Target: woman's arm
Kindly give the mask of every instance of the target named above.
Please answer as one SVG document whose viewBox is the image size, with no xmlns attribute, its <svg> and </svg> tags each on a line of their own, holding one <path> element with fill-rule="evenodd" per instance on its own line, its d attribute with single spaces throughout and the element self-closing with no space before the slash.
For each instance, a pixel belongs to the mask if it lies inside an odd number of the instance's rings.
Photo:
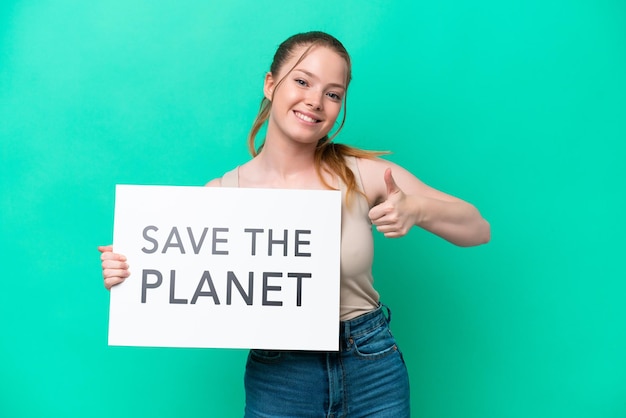
<svg viewBox="0 0 626 418">
<path fill-rule="evenodd" d="M 371 207 L 369 216 L 378 231 L 390 238 L 403 236 L 415 225 L 433 233 L 458 246 L 472 246 L 487 243 L 490 239 L 490 225 L 473 205 L 460 199 L 437 190 L 423 183 L 408 171 L 398 165 L 382 159 L 359 159 L 358 164 L 365 192 Z"/>
</svg>

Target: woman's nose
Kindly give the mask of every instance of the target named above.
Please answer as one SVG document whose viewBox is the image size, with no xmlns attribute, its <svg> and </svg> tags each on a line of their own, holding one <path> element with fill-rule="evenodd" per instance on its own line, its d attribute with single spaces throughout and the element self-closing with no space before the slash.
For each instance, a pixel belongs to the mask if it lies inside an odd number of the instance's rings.
<svg viewBox="0 0 626 418">
<path fill-rule="evenodd" d="M 322 110 L 322 94 L 317 92 L 312 91 L 307 95 L 306 99 L 306 103 L 307 105 L 315 110 Z"/>
</svg>

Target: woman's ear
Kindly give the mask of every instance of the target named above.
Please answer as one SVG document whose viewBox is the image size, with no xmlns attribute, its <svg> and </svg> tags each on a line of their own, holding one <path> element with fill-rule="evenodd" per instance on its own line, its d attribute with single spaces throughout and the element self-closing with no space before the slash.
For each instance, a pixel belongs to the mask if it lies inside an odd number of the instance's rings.
<svg viewBox="0 0 626 418">
<path fill-rule="evenodd" d="M 271 101 L 272 99 L 275 86 L 275 82 L 274 80 L 271 72 L 267 72 L 265 76 L 264 83 L 264 95 L 267 100 Z"/>
</svg>

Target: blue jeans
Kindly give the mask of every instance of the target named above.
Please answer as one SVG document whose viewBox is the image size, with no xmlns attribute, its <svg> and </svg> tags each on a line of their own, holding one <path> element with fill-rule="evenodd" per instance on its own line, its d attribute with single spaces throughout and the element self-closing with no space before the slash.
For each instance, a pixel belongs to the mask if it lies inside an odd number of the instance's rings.
<svg viewBox="0 0 626 418">
<path fill-rule="evenodd" d="M 410 416 L 408 374 L 403 358 L 389 329 L 390 311 L 385 316 L 382 306 L 375 310 L 340 324 L 340 352 L 251 350 L 248 357 L 245 377 L 246 401 L 245 418 L 348 417 L 404 418 Z"/>
</svg>

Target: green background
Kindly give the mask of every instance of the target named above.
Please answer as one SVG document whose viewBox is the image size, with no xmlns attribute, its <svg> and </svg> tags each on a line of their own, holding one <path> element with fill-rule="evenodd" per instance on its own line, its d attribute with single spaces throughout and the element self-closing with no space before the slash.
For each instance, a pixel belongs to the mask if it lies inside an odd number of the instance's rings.
<svg viewBox="0 0 626 418">
<path fill-rule="evenodd" d="M 349 96 L 347 125 L 337 140 L 362 147 L 393 151 L 389 158 L 411 170 L 426 183 L 475 203 L 492 225 L 492 243 L 478 248 L 459 248 L 417 229 L 398 241 L 376 236 L 376 286 L 393 311 L 392 328 L 403 349 L 410 373 L 413 416 L 440 418 L 626 418 L 626 283 L 624 279 L 626 175 L 626 4 L 623 0 L 403 1 L 341 1 L 291 2 L 271 1 L 26 0 L 1 2 L 0 13 L 0 171 L 2 284 L 0 290 L 0 417 L 242 417 L 245 350 L 129 348 L 107 346 L 109 296 L 102 284 L 97 245 L 111 243 L 115 183 L 200 185 L 248 159 L 245 139 L 260 102 L 263 77 L 278 43 L 293 33 L 315 29 L 329 31 L 344 42 L 354 60 L 354 79 Z"/>
</svg>

